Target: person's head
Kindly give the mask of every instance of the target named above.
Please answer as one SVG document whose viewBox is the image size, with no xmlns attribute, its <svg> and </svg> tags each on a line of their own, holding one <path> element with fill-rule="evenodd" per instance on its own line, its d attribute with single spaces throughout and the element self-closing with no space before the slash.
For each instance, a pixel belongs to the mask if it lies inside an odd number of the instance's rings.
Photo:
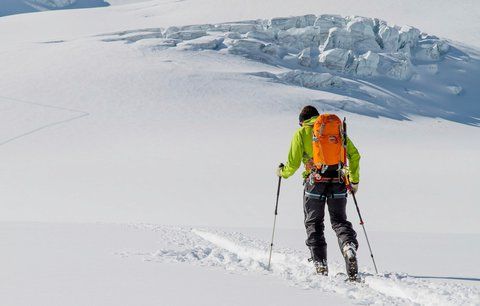
<svg viewBox="0 0 480 306">
<path fill-rule="evenodd" d="M 303 108 L 299 116 L 299 123 L 301 127 L 303 123 L 303 122 L 312 118 L 312 117 L 319 116 L 319 112 L 318 111 L 315 107 L 308 105 Z"/>
</svg>

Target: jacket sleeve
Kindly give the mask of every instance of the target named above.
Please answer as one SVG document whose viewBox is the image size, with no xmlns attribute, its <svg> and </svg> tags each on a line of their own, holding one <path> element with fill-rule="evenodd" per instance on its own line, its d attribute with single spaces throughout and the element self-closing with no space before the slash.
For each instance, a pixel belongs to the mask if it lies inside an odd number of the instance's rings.
<svg viewBox="0 0 480 306">
<path fill-rule="evenodd" d="M 288 159 L 281 173 L 282 177 L 286 179 L 294 174 L 301 164 L 304 151 L 303 146 L 303 142 L 300 131 L 299 129 L 294 135 L 291 144 L 290 150 L 288 155 Z"/>
<path fill-rule="evenodd" d="M 360 159 L 361 157 L 357 149 L 354 145 L 352 141 L 347 137 L 347 157 L 349 161 L 349 165 L 350 179 L 352 183 L 359 183 L 360 175 L 359 171 L 360 169 Z"/>
</svg>

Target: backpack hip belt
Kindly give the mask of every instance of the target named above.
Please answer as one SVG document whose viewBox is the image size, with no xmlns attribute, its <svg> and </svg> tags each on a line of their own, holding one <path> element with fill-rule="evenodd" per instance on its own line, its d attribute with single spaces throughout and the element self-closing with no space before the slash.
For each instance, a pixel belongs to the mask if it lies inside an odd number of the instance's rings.
<svg viewBox="0 0 480 306">
<path fill-rule="evenodd" d="M 312 171 L 307 178 L 307 179 L 310 184 L 319 183 L 342 183 L 344 182 L 343 177 L 340 176 L 336 177 L 322 177 L 321 173 L 320 173 L 317 171 Z"/>
</svg>

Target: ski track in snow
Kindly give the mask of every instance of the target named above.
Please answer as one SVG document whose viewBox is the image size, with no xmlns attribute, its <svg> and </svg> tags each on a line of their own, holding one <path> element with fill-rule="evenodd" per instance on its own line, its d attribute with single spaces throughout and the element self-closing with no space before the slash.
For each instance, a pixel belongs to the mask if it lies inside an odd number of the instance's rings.
<svg viewBox="0 0 480 306">
<path fill-rule="evenodd" d="M 43 104 L 34 102 L 26 101 L 10 97 L 0 96 L 0 103 L 7 101 L 34 106 L 42 107 L 42 108 L 58 110 L 73 113 L 77 115 L 71 116 L 65 119 L 60 120 L 41 125 L 35 128 L 19 134 L 14 135 L 5 139 L 0 139 L 0 146 L 2 146 L 22 138 L 33 134 L 48 128 L 63 124 L 68 123 L 73 121 L 90 115 L 90 113 L 80 110 L 73 109 L 56 106 L 47 104 Z"/>
<path fill-rule="evenodd" d="M 184 263 L 219 268 L 238 273 L 272 275 L 286 281 L 291 285 L 305 289 L 319 290 L 325 292 L 333 292 L 349 298 L 356 304 L 421 305 L 480 305 L 480 291 L 474 287 L 468 287 L 458 283 L 443 281 L 430 281 L 416 278 L 404 273 L 390 272 L 384 272 L 374 276 L 371 269 L 366 267 L 360 268 L 360 273 L 365 283 L 349 283 L 345 281 L 344 269 L 344 263 L 329 262 L 330 276 L 326 277 L 320 277 L 314 273 L 312 265 L 307 261 L 308 255 L 305 251 L 275 247 L 272 258 L 271 271 L 267 270 L 269 242 L 250 238 L 239 232 L 224 232 L 217 230 L 209 230 L 141 224 L 132 224 L 135 228 L 155 231 L 163 237 L 162 245 L 166 245 L 166 248 L 150 252 L 127 251 L 117 252 L 116 255 L 124 257 L 139 256 L 145 261 L 149 262 L 172 263 Z"/>
</svg>

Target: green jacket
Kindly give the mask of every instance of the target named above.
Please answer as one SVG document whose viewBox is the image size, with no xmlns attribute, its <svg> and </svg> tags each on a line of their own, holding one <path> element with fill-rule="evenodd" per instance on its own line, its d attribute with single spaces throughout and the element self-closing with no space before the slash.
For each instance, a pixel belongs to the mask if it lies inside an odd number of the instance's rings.
<svg viewBox="0 0 480 306">
<path fill-rule="evenodd" d="M 282 177 L 285 179 L 293 175 L 300 166 L 302 162 L 306 165 L 313 155 L 312 142 L 312 128 L 317 117 L 312 117 L 311 119 L 307 120 L 303 123 L 302 127 L 298 129 L 294 135 L 292 140 L 287 162 L 281 173 Z M 359 167 L 360 155 L 357 149 L 347 136 L 347 158 L 349 162 L 350 180 L 354 183 L 359 183 Z M 304 179 L 309 173 L 305 170 L 303 174 Z"/>
</svg>

